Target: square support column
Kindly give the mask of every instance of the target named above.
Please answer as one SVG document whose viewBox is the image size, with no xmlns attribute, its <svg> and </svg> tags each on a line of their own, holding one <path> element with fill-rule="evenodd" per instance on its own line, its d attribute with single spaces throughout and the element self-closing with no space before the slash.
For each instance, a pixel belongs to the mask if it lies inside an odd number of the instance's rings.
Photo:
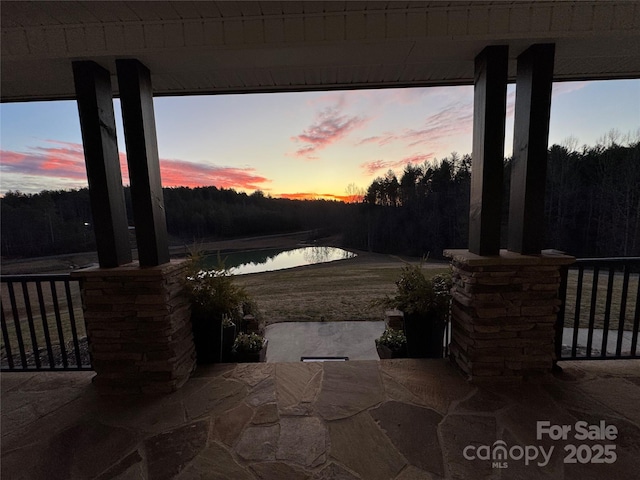
<svg viewBox="0 0 640 480">
<path fill-rule="evenodd" d="M 551 372 L 555 358 L 555 327 L 559 305 L 560 268 L 575 261 L 574 257 L 558 254 L 523 255 L 502 250 L 499 256 L 479 256 L 464 250 L 445 250 L 444 255 L 452 259 L 453 279 L 452 297 L 450 359 L 475 382 L 520 381 L 532 375 Z"/>
<path fill-rule="evenodd" d="M 93 368 L 97 374 L 93 382 L 101 394 L 148 394 L 169 393 L 176 390 L 186 382 L 197 364 L 190 317 L 190 303 L 184 290 L 184 280 L 186 265 L 185 261 L 173 261 L 161 266 L 140 269 L 136 264 L 110 269 L 91 268 L 71 273 L 73 278 L 81 278 L 84 314 Z"/>
<path fill-rule="evenodd" d="M 76 94 L 79 112 L 93 221 L 93 228 L 95 233 L 99 263 L 102 268 L 110 268 L 130 263 L 132 259 L 128 231 L 128 225 L 119 159 L 110 75 L 109 71 L 94 62 L 88 61 L 77 61 L 72 64 Z"/>
<path fill-rule="evenodd" d="M 469 223 L 469 251 L 481 255 L 498 255 L 500 248 L 500 235 L 505 128 L 508 60 L 508 46 L 491 46 L 485 48 L 475 59 L 473 138 L 472 169 Z"/>
<path fill-rule="evenodd" d="M 137 60 L 116 60 L 128 162 L 132 201 L 140 267 L 163 265 L 169 261 L 168 241 L 158 153 L 151 81 L 149 70 Z"/>
<path fill-rule="evenodd" d="M 555 44 L 537 44 L 531 46 L 518 57 L 517 69 L 513 151 L 510 192 L 508 239 L 508 250 L 523 254 L 538 254 L 543 247 L 544 237 L 544 206 L 549 126 L 555 48 Z"/>
</svg>

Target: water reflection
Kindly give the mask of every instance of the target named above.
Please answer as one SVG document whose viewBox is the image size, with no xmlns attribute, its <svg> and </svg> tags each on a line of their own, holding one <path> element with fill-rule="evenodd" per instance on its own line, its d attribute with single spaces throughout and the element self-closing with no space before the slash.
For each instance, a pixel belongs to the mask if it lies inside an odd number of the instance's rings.
<svg viewBox="0 0 640 480">
<path fill-rule="evenodd" d="M 276 249 L 233 253 L 219 256 L 227 268 L 235 275 L 272 271 L 306 265 L 331 262 L 337 260 L 352 258 L 357 254 L 335 247 L 323 247 L 313 246 L 311 247 L 303 247 L 290 250 Z M 204 258 L 204 268 L 212 268 L 218 265 L 218 255 L 211 255 Z"/>
</svg>

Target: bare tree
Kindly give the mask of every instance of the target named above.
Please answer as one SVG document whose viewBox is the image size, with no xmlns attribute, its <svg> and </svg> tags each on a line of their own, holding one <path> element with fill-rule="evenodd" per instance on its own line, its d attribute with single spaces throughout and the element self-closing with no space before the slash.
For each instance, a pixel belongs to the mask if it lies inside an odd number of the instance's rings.
<svg viewBox="0 0 640 480">
<path fill-rule="evenodd" d="M 345 203 L 362 203 L 364 199 L 365 193 L 366 195 L 366 190 L 358 186 L 354 183 L 350 183 L 345 190 L 345 200 L 344 198 Z"/>
</svg>

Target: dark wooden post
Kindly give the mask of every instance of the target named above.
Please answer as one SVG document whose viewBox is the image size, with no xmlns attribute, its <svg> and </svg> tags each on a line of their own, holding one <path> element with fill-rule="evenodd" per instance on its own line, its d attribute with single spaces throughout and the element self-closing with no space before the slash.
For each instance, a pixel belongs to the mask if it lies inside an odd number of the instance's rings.
<svg viewBox="0 0 640 480">
<path fill-rule="evenodd" d="M 544 206 L 549 124 L 555 48 L 555 44 L 537 44 L 531 46 L 518 57 L 517 70 L 513 157 L 511 169 L 508 239 L 508 250 L 522 254 L 539 254 L 543 248 L 544 236 Z"/>
<path fill-rule="evenodd" d="M 469 251 L 479 255 L 498 255 L 500 247 L 500 233 L 505 129 L 508 58 L 508 46 L 491 46 L 485 48 L 475 59 L 474 105 L 472 170 L 469 223 Z"/>
<path fill-rule="evenodd" d="M 156 266 L 169 262 L 168 242 L 157 143 L 150 71 L 136 59 L 130 60 L 116 60 L 126 144 L 127 157 L 131 187 L 131 193 L 138 248 L 138 257 L 141 266 Z"/>
<path fill-rule="evenodd" d="M 119 159 L 110 75 L 109 71 L 92 61 L 77 61 L 72 63 L 76 95 L 78 105 L 93 221 L 100 267 L 109 268 L 126 264 L 132 261 L 128 232 L 128 225 Z"/>
</svg>

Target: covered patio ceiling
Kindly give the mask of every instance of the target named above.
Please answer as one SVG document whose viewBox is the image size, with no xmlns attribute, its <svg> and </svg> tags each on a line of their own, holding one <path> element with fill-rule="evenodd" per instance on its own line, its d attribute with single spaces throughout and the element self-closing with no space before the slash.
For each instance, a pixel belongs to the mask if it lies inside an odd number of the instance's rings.
<svg viewBox="0 0 640 480">
<path fill-rule="evenodd" d="M 556 43 L 554 80 L 585 80 L 640 77 L 640 1 L 559 1 L 303 2 L 208 2 L 186 1 L 142 2 L 100 1 L 44 2 L 2 1 L 1 101 L 75 99 L 71 61 L 91 59 L 111 71 L 114 94 L 118 96 L 115 58 L 137 58 L 150 69 L 154 95 L 179 95 L 473 84 L 475 56 L 487 45 L 509 45 L 509 79 L 515 79 L 516 57 L 532 43 Z"/>
</svg>

